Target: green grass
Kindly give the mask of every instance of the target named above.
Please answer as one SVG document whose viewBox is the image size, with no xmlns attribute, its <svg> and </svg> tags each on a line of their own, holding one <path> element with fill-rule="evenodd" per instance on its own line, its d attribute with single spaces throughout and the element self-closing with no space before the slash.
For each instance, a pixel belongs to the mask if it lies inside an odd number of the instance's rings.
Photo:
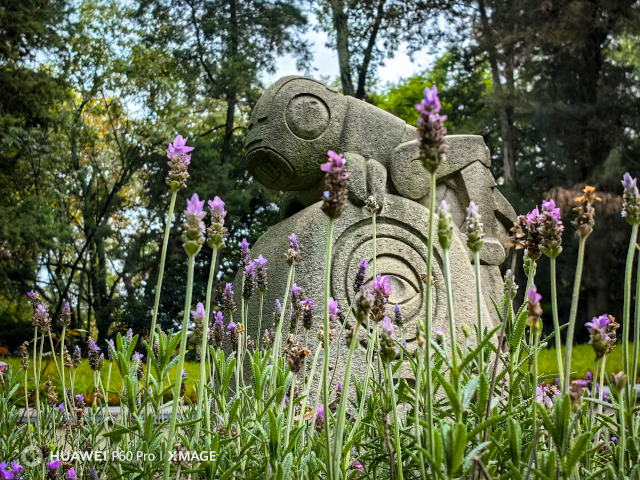
<svg viewBox="0 0 640 480">
<path fill-rule="evenodd" d="M 595 354 L 591 346 L 587 344 L 581 344 L 573 346 L 572 355 L 572 363 L 571 367 L 572 373 L 571 379 L 584 378 L 588 371 L 593 373 L 595 368 Z M 538 358 L 538 367 L 540 374 L 557 374 L 558 370 L 557 365 L 556 352 L 555 348 L 550 348 L 542 351 Z M 622 349 L 619 344 L 607 357 L 606 366 L 606 373 L 616 373 L 622 370 Z M 630 352 L 634 351 L 631 343 L 629 347 Z M 562 357 L 564 360 L 564 347 L 562 350 Z"/>
<path fill-rule="evenodd" d="M 583 378 L 589 370 L 593 373 L 595 364 L 595 355 L 590 345 L 584 344 L 574 346 L 573 350 L 572 371 L 572 379 Z M 76 372 L 75 386 L 74 390 L 76 394 L 81 393 L 91 402 L 93 397 L 93 386 L 94 372 L 89 368 L 88 360 L 84 359 Z M 538 366 L 540 374 L 557 374 L 557 365 L 555 348 L 542 350 L 538 359 Z M 188 374 L 187 389 L 186 395 L 195 403 L 196 399 L 195 381 L 199 376 L 199 364 L 194 362 L 185 362 L 185 370 Z M 619 345 L 607 358 L 606 369 L 607 373 L 616 373 L 622 370 L 622 350 Z M 58 398 L 62 403 L 62 391 L 56 370 L 51 362 L 43 374 L 43 384 L 48 374 L 58 393 Z M 123 382 L 116 366 L 114 365 L 111 372 L 110 391 L 119 391 Z M 33 391 L 35 387 L 33 379 L 33 369 L 31 365 L 28 371 L 28 387 L 33 400 Z M 110 362 L 106 361 L 101 373 L 102 383 L 107 389 L 107 378 Z M 21 360 L 17 358 L 2 359 L 12 365 L 14 369 L 21 369 Z M 109 394 L 109 405 L 115 405 L 119 403 L 117 395 Z M 24 399 L 24 387 L 21 386 L 18 395 L 19 399 Z M 41 387 L 41 399 L 47 399 L 43 392 L 43 387 Z M 172 380 L 175 379 L 175 367 L 171 375 Z M 24 406 L 24 400 L 19 400 L 19 404 Z M 67 377 L 67 388 L 69 386 Z M 632 344 L 629 349 L 632 351 Z"/>
<path fill-rule="evenodd" d="M 74 394 L 84 394 L 89 404 L 93 402 L 94 380 L 94 373 L 89 366 L 87 359 L 83 359 L 80 365 L 76 370 L 74 390 Z M 42 363 L 44 371 L 40 391 L 40 401 L 47 401 L 43 386 L 48 374 L 57 392 L 59 403 L 62 403 L 62 389 L 56 369 L 52 361 L 45 370 L 46 356 Z M 186 395 L 190 400 L 195 402 L 196 398 L 195 380 L 199 377 L 199 363 L 193 362 L 185 362 L 185 370 L 188 375 Z M 21 385 L 16 397 L 19 398 L 18 405 L 24 406 L 24 374 L 20 358 L 5 358 L 2 360 L 11 365 L 15 371 L 20 370 Z M 122 384 L 122 378 L 116 365 L 114 364 L 111 371 L 110 386 L 108 387 L 111 392 L 120 391 Z M 30 392 L 30 404 L 33 400 L 35 385 L 33 375 L 33 367 L 31 363 L 27 372 L 28 382 L 28 388 Z M 107 390 L 107 378 L 111 361 L 105 360 L 101 375 L 102 384 Z M 119 401 L 115 393 L 109 393 L 109 405 L 118 405 Z M 171 372 L 171 382 L 175 381 L 176 366 Z M 66 387 L 70 388 L 68 370 L 66 370 L 67 375 L 65 379 Z M 165 400 L 169 400 L 172 395 L 167 395 Z M 164 382 L 166 388 L 168 384 L 166 378 Z"/>
</svg>

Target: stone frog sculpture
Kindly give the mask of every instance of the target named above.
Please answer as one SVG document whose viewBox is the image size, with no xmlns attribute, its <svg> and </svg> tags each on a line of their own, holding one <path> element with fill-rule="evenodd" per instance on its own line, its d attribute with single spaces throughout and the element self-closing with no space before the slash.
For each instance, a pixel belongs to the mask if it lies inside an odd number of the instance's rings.
<svg viewBox="0 0 640 480">
<path fill-rule="evenodd" d="M 392 319 L 395 302 L 400 305 L 405 320 L 401 334 L 409 343 L 415 338 L 415 322 L 424 317 L 424 284 L 420 277 L 426 270 L 430 177 L 419 160 L 417 129 L 393 115 L 363 101 L 342 95 L 336 90 L 310 78 L 291 76 L 281 79 L 265 91 L 252 112 L 246 140 L 246 162 L 249 171 L 262 185 L 287 192 L 282 210 L 283 220 L 263 235 L 251 250 L 253 259 L 261 254 L 268 259 L 269 289 L 264 299 L 267 309 L 284 296 L 288 267 L 284 259 L 290 233 L 296 233 L 302 250 L 302 260 L 295 270 L 295 282 L 317 305 L 322 303 L 328 220 L 319 209 L 319 200 L 324 189 L 324 175 L 320 168 L 330 150 L 344 154 L 350 174 L 349 205 L 335 224 L 331 280 L 331 292 L 345 315 L 354 297 L 353 281 L 360 261 L 364 258 L 371 263 L 373 248 L 371 220 L 362 207 L 368 195 L 374 195 L 382 208 L 377 216 L 377 274 L 390 275 L 393 292 L 388 306 Z M 445 199 L 450 206 L 456 235 L 450 252 L 456 317 L 459 326 L 476 323 L 475 280 L 471 255 L 466 246 L 466 239 L 459 229 L 464 224 L 465 210 L 471 200 L 478 204 L 487 237 L 480 256 L 485 300 L 484 317 L 489 328 L 494 317 L 491 297 L 498 299 L 503 289 L 499 266 L 506 258 L 505 243 L 516 216 L 514 210 L 500 193 L 490 172 L 490 153 L 480 135 L 447 136 L 449 147 L 446 161 L 437 170 L 437 203 Z M 446 302 L 442 269 L 442 253 L 436 241 L 434 276 L 434 326 L 446 326 Z M 248 331 L 254 339 L 257 335 L 258 302 L 253 298 L 249 310 Z M 241 275 L 239 271 L 234 286 L 235 293 L 241 292 Z M 370 267 L 366 282 L 374 277 Z"/>
</svg>

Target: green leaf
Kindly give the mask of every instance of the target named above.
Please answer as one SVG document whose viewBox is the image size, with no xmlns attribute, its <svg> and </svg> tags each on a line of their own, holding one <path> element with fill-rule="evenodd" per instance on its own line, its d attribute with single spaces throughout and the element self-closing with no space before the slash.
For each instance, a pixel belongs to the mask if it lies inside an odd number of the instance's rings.
<svg viewBox="0 0 640 480">
<path fill-rule="evenodd" d="M 569 452 L 566 458 L 564 471 L 565 475 L 569 476 L 574 468 L 577 464 L 580 459 L 584 454 L 587 450 L 588 446 L 591 436 L 591 432 L 584 432 L 576 438 L 573 446 Z"/>
</svg>

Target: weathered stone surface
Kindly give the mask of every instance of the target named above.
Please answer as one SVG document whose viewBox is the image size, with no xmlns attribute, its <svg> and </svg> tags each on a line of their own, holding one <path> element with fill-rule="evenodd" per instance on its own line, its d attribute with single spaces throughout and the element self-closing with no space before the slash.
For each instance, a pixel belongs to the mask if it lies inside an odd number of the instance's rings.
<svg viewBox="0 0 640 480">
<path fill-rule="evenodd" d="M 324 188 L 324 176 L 319 166 L 326 161 L 328 149 L 343 153 L 351 173 L 349 203 L 344 213 L 335 223 L 331 275 L 331 293 L 346 314 L 354 295 L 352 285 L 359 262 L 364 258 L 371 262 L 373 249 L 371 219 L 362 208 L 368 195 L 375 195 L 382 208 L 377 217 L 377 273 L 391 276 L 393 292 L 389 305 L 390 314 L 395 303 L 399 303 L 407 320 L 402 333 L 412 349 L 416 322 L 425 316 L 425 286 L 419 276 L 426 271 L 429 200 L 429 177 L 419 160 L 416 129 L 393 115 L 352 97 L 344 97 L 335 90 L 314 80 L 301 77 L 285 77 L 268 89 L 252 113 L 246 145 L 248 170 L 265 186 L 288 191 L 283 213 L 284 220 L 264 234 L 252 248 L 252 258 L 262 254 L 268 261 L 269 290 L 265 296 L 262 329 L 271 327 L 271 313 L 275 300 L 285 296 L 288 267 L 285 260 L 289 234 L 296 233 L 302 249 L 302 261 L 295 269 L 295 281 L 317 305 L 317 322 L 308 334 L 314 349 L 322 310 L 328 225 L 329 221 L 321 211 L 319 199 Z M 498 191 L 490 170 L 489 152 L 481 136 L 447 136 L 449 147 L 447 159 L 437 171 L 437 203 L 446 198 L 453 216 L 455 237 L 450 253 L 457 328 L 476 323 L 475 280 L 471 255 L 466 246 L 466 239 L 462 232 L 467 204 L 472 200 L 479 206 L 487 237 L 480 257 L 484 284 L 484 319 L 489 328 L 496 319 L 489 298 L 500 296 L 502 285 L 499 268 L 506 256 L 507 230 L 515 219 L 515 212 Z M 434 328 L 442 327 L 448 332 L 441 251 L 436 241 L 434 272 Z M 253 339 L 258 337 L 258 299 L 255 295 L 249 304 L 248 330 Z M 363 350 L 354 365 L 354 375 L 364 372 Z M 331 363 L 344 365 L 347 348 L 342 344 L 340 356 Z M 241 278 L 238 274 L 234 287 L 240 303 Z M 343 340 L 335 338 L 333 352 Z M 369 268 L 367 282 L 371 280 L 374 271 Z M 300 324 L 298 334 L 304 330 Z"/>
</svg>

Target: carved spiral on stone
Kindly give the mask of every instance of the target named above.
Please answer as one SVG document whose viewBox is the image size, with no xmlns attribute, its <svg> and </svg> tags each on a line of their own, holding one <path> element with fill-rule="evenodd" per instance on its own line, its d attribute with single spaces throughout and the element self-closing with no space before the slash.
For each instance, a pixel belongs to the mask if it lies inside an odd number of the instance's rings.
<svg viewBox="0 0 640 480">
<path fill-rule="evenodd" d="M 376 260 L 377 274 L 390 277 L 392 291 L 387 308 L 388 315 L 393 319 L 395 303 L 399 303 L 406 321 L 403 331 L 404 338 L 409 342 L 415 339 L 415 325 L 418 320 L 424 320 L 426 284 L 422 282 L 421 275 L 426 273 L 426 262 L 428 249 L 427 236 L 410 225 L 396 219 L 382 215 L 377 217 L 376 240 L 377 251 Z M 332 294 L 345 311 L 354 299 L 353 283 L 360 261 L 365 257 L 369 263 L 365 285 L 369 285 L 373 279 L 373 235 L 371 219 L 364 219 L 346 228 L 335 242 L 332 271 Z M 446 315 L 446 300 L 441 259 L 434 245 L 433 277 L 436 283 L 432 288 L 433 308 L 433 317 L 443 319 Z"/>
</svg>

